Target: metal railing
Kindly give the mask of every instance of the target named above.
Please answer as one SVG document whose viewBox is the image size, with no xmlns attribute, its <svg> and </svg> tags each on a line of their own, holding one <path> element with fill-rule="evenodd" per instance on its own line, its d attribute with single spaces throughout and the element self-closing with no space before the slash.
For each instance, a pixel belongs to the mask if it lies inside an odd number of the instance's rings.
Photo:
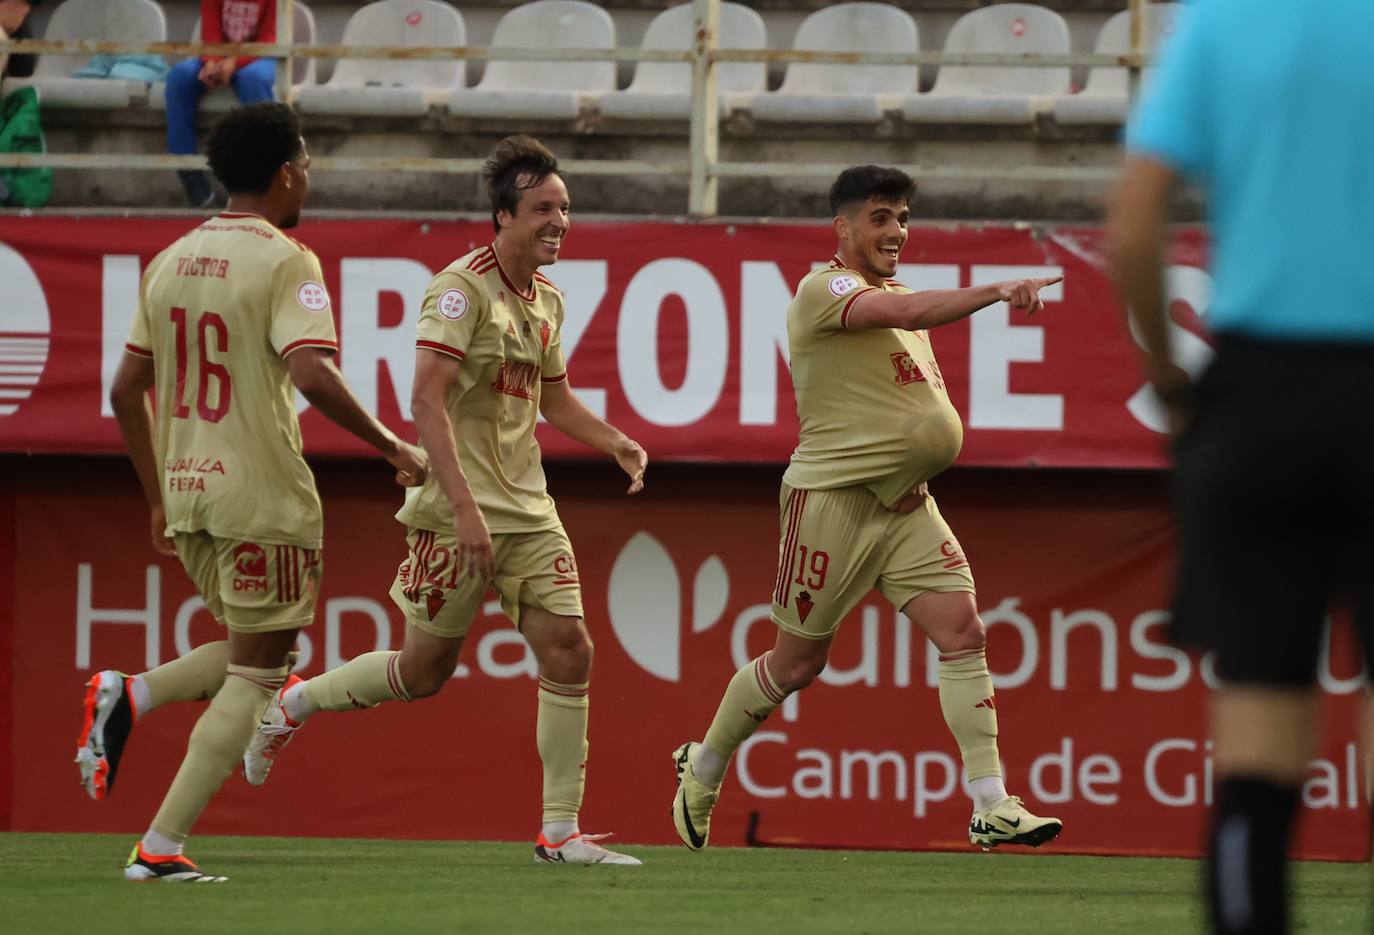
<svg viewBox="0 0 1374 935">
<path fill-rule="evenodd" d="M 620 160 L 562 160 L 571 175 L 689 176 L 689 213 L 700 217 L 717 215 L 721 178 L 810 177 L 836 175 L 844 166 L 835 164 L 725 161 L 720 159 L 720 110 L 717 91 L 718 65 L 741 62 L 926 66 L 1070 67 L 1127 67 L 1130 100 L 1137 95 L 1141 70 L 1151 63 L 1142 46 L 1148 0 L 1130 0 L 1130 52 L 1120 55 L 1088 53 L 1054 54 L 1003 54 L 926 52 L 884 53 L 765 49 L 723 49 L 719 47 L 720 0 L 693 0 L 695 44 L 689 49 L 493 47 L 294 45 L 294 0 L 278 0 L 278 42 L 240 43 L 136 42 L 93 40 L 50 40 L 0 41 L 0 52 L 69 55 L 148 53 L 178 56 L 245 55 L 278 59 L 276 86 L 283 100 L 291 101 L 294 91 L 291 76 L 296 59 L 466 60 L 663 62 L 691 64 L 692 90 L 687 161 Z M 991 180 L 1037 182 L 1109 182 L 1118 170 L 1107 167 L 1063 166 L 965 166 L 920 164 L 901 167 L 918 180 Z M 143 170 L 204 167 L 202 156 L 155 154 L 0 154 L 0 167 L 75 169 L 126 169 Z M 484 160 L 394 156 L 312 157 L 312 167 L 320 170 L 476 173 Z"/>
</svg>

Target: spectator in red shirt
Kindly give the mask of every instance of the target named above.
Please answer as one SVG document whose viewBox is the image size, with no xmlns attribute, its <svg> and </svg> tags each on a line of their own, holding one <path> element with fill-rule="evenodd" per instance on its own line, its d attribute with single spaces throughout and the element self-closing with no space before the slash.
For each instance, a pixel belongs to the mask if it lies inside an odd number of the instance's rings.
<svg viewBox="0 0 1374 935">
<path fill-rule="evenodd" d="M 168 73 L 165 96 L 168 125 L 168 151 L 173 154 L 194 154 L 197 150 L 195 124 L 200 98 L 208 92 L 231 84 L 241 104 L 274 100 L 275 60 L 250 57 L 228 58 L 203 56 L 178 63 Z M 202 39 L 203 43 L 240 42 L 276 42 L 276 0 L 201 0 Z M 178 174 L 190 204 L 197 207 L 213 207 L 218 197 L 207 174 L 201 170 L 179 170 Z"/>
</svg>

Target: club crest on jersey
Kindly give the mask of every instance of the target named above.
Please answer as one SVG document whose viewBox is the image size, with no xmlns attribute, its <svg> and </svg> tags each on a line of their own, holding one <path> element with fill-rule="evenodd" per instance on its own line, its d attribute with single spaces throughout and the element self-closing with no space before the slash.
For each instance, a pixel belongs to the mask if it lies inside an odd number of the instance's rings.
<svg viewBox="0 0 1374 935">
<path fill-rule="evenodd" d="M 895 382 L 901 385 L 905 385 L 924 381 L 925 377 L 918 363 L 909 353 L 901 352 L 889 355 L 895 371 Z"/>
<path fill-rule="evenodd" d="M 327 292 L 322 284 L 308 280 L 300 285 L 297 292 L 298 303 L 307 310 L 313 312 L 321 312 L 329 308 L 330 301 Z"/>
<path fill-rule="evenodd" d="M 860 287 L 861 284 L 857 278 L 847 275 L 841 275 L 831 278 L 829 285 L 829 290 L 837 297 L 845 295 Z"/>
<path fill-rule="evenodd" d="M 546 351 L 550 342 L 551 334 L 551 327 L 547 321 L 540 321 L 540 336 L 542 349 Z"/>
<path fill-rule="evenodd" d="M 440 295 L 437 305 L 438 309 L 445 318 L 455 321 L 460 320 L 468 312 L 469 300 L 463 291 L 456 289 L 450 289 Z"/>
</svg>

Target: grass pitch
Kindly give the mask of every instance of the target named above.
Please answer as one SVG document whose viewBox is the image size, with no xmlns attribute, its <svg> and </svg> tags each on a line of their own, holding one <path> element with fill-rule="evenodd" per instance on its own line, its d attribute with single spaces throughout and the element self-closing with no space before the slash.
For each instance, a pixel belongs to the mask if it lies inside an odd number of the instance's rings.
<svg viewBox="0 0 1374 935">
<path fill-rule="evenodd" d="M 647 862 L 640 868 L 536 866 L 528 844 L 219 837 L 197 837 L 190 852 L 207 872 L 229 875 L 230 883 L 216 886 L 136 885 L 123 882 L 120 869 L 135 836 L 0 833 L 0 917 L 5 931 L 20 933 L 274 933 L 372 933 L 443 932 L 740 933 L 960 933 L 1172 933 L 1201 931 L 1197 862 L 1181 860 L 1078 857 L 1026 857 L 1000 853 L 936 854 L 751 849 L 723 849 L 694 854 L 680 848 L 624 846 Z M 1370 866 L 1308 863 L 1294 867 L 1295 927 L 1315 933 L 1370 931 Z"/>
</svg>

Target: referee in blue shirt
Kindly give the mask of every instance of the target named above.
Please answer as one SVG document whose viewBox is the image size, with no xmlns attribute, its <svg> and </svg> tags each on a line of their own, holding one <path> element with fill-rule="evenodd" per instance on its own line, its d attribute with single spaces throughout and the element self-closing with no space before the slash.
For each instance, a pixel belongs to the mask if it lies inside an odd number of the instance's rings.
<svg viewBox="0 0 1374 935">
<path fill-rule="evenodd" d="M 1314 679 L 1324 617 L 1333 599 L 1350 599 L 1370 672 L 1374 636 L 1374 52 L 1374 0 L 1196 0 L 1182 15 L 1127 130 L 1127 164 L 1111 212 L 1115 273 L 1147 346 L 1147 374 L 1168 411 L 1174 439 L 1181 562 L 1173 630 L 1178 641 L 1216 651 L 1221 686 L 1210 710 L 1219 783 L 1209 843 L 1208 888 L 1212 925 L 1223 933 L 1284 932 L 1288 929 L 1285 861 L 1302 783 L 1319 734 Z M 1200 186 L 1207 199 L 1212 234 L 1214 291 L 1208 323 L 1216 338 L 1216 355 L 1195 386 L 1177 365 L 1170 345 L 1162 280 L 1166 208 L 1176 184 L 1185 177 Z"/>
</svg>

